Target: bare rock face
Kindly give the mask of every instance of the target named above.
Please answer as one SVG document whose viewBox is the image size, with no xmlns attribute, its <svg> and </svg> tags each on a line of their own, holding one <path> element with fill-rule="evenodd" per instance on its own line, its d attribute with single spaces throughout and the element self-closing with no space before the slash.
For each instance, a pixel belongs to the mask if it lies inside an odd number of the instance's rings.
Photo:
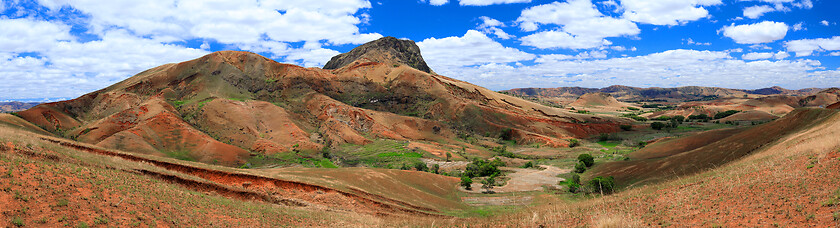
<svg viewBox="0 0 840 228">
<path fill-rule="evenodd" d="M 358 60 L 362 60 L 368 62 L 376 62 L 390 64 L 404 64 L 424 72 L 431 73 L 431 69 L 429 68 L 421 55 L 419 47 L 412 40 L 402 40 L 392 37 L 384 37 L 377 40 L 369 42 L 353 49 L 351 51 L 332 57 L 330 61 L 326 63 L 323 69 L 338 69 Z"/>
</svg>

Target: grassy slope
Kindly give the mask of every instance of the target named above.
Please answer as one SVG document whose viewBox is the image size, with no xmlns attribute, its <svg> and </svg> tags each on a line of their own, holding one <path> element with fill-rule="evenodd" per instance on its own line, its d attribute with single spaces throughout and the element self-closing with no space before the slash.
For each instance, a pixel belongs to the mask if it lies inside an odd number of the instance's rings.
<svg viewBox="0 0 840 228">
<path fill-rule="evenodd" d="M 110 226 L 189 226 L 212 227 L 251 226 L 270 226 L 267 224 L 307 225 L 362 224 L 375 225 L 378 221 L 365 215 L 323 211 L 313 211 L 258 202 L 227 198 L 223 196 L 195 191 L 138 173 L 133 170 L 157 168 L 143 163 L 134 163 L 119 159 L 84 153 L 44 143 L 28 134 L 9 128 L 0 128 L 0 141 L 3 145 L 0 156 L 0 226 L 12 226 L 14 221 L 29 226 L 92 226 L 98 224 Z M 28 152 L 10 152 L 10 146 Z"/>
<path fill-rule="evenodd" d="M 637 151 L 638 155 L 630 154 L 631 160 L 597 165 L 586 176 L 614 176 L 619 184 L 625 185 L 659 181 L 669 178 L 675 175 L 685 175 L 715 168 L 753 153 L 762 147 L 772 143 L 792 133 L 821 124 L 827 117 L 836 114 L 837 110 L 815 109 L 799 109 L 776 121 L 748 129 L 722 130 L 715 133 L 709 132 L 666 142 L 661 146 L 652 145 L 650 149 Z M 666 149 L 660 148 L 667 145 Z"/>
<path fill-rule="evenodd" d="M 812 226 L 821 227 L 840 227 L 840 146 L 840 114 L 833 112 L 828 116 L 807 128 L 796 131 L 772 142 L 744 157 L 715 169 L 655 184 L 643 186 L 605 197 L 586 199 L 565 199 L 554 197 L 546 197 L 538 201 L 543 203 L 519 213 L 503 214 L 488 218 L 478 218 L 456 221 L 425 219 L 398 221 L 402 224 L 434 223 L 442 225 L 467 225 L 482 227 L 507 226 L 521 226 L 574 227 L 584 225 L 604 227 L 670 226 L 685 227 L 728 227 L 732 226 L 761 227 L 769 226 L 796 227 Z"/>
</svg>

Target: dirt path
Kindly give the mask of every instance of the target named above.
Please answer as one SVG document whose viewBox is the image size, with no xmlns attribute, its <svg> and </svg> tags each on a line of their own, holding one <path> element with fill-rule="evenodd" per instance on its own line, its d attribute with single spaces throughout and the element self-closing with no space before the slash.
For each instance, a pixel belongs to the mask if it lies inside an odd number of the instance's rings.
<svg viewBox="0 0 840 228">
<path fill-rule="evenodd" d="M 570 169 L 561 169 L 553 166 L 541 165 L 540 167 L 545 168 L 542 170 L 503 167 L 499 169 L 514 171 L 516 172 L 506 175 L 510 178 L 504 186 L 492 188 L 492 190 L 497 193 L 512 192 L 541 191 L 545 185 L 553 186 L 557 188 L 562 188 L 556 183 L 566 180 L 555 176 L 563 173 L 567 173 L 571 171 Z M 480 183 L 473 183 L 471 192 L 461 188 L 462 191 L 474 193 L 481 193 L 483 190 Z"/>
</svg>

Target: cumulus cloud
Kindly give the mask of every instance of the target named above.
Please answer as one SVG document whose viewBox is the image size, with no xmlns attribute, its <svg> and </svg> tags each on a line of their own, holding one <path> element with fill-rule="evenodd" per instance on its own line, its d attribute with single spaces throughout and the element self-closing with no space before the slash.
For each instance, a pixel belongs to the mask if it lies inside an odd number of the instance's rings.
<svg viewBox="0 0 840 228">
<path fill-rule="evenodd" d="M 430 5 L 439 6 L 446 4 L 450 1 L 447 0 L 429 0 L 429 3 Z"/>
<path fill-rule="evenodd" d="M 736 43 L 743 44 L 748 44 L 769 43 L 784 38 L 789 28 L 785 23 L 781 22 L 764 21 L 759 23 L 752 24 L 738 25 L 733 25 L 722 27 L 723 35 L 733 39 Z"/>
<path fill-rule="evenodd" d="M 602 16 L 602 15 L 589 0 L 571 0 L 567 2 L 555 2 L 531 7 L 522 11 L 520 16 L 517 20 L 524 31 L 534 31 L 538 29 L 539 24 L 553 24 L 564 25 L 576 22 L 576 21 L 598 17 Z"/>
<path fill-rule="evenodd" d="M 785 43 L 787 51 L 796 53 L 797 57 L 805 56 L 809 56 L 813 54 L 813 52 L 831 51 L 835 51 L 840 50 L 840 36 L 835 36 L 831 38 L 804 39 L 789 41 Z"/>
<path fill-rule="evenodd" d="M 58 42 L 63 40 L 68 41 L 74 39 L 70 34 L 70 27 L 64 24 L 41 21 L 25 18 L 19 19 L 6 19 L 0 20 L 0 28 L 0 51 L 11 52 L 36 52 L 45 51 L 52 47 Z"/>
<path fill-rule="evenodd" d="M 776 53 L 768 52 L 755 52 L 744 54 L 741 58 L 745 60 L 749 60 L 768 59 L 772 58 L 777 59 L 784 59 L 790 56 L 787 52 L 781 51 L 780 51 Z"/>
<path fill-rule="evenodd" d="M 563 27 L 539 32 L 520 38 L 521 44 L 539 48 L 561 48 L 582 49 L 593 48 L 612 44 L 604 38 L 610 37 L 631 36 L 639 34 L 640 30 L 635 23 L 628 20 L 604 16 L 590 0 L 572 0 L 564 3 L 556 2 L 536 6 L 523 10 L 517 22 L 523 31 L 536 31 L 540 25 L 557 25 Z"/>
<path fill-rule="evenodd" d="M 540 32 L 520 38 L 523 45 L 535 47 L 543 49 L 559 48 L 578 49 L 587 49 L 613 44 L 607 40 L 588 37 L 577 36 L 561 31 L 554 30 L 550 31 Z"/>
<path fill-rule="evenodd" d="M 501 39 L 509 39 L 515 37 L 505 32 L 499 27 L 506 27 L 506 25 L 500 21 L 486 16 L 478 17 L 482 22 L 478 27 L 478 29 L 487 34 L 492 34 Z"/>
<path fill-rule="evenodd" d="M 530 0 L 459 0 L 459 4 L 463 6 L 484 6 L 500 4 L 524 3 L 528 3 L 532 1 Z"/>
<path fill-rule="evenodd" d="M 468 81 L 476 81 L 481 85 L 493 89 L 500 89 L 530 87 L 551 87 L 566 86 L 603 87 L 611 85 L 624 85 L 646 87 L 671 87 L 688 85 L 711 86 L 734 88 L 760 88 L 778 85 L 789 88 L 821 87 L 828 81 L 840 81 L 840 71 L 815 71 L 821 69 L 821 62 L 813 60 L 769 60 L 745 61 L 733 58 L 728 52 L 677 49 L 640 56 L 617 58 L 581 60 L 568 55 L 542 55 L 536 60 L 538 64 L 531 66 L 509 66 L 502 68 L 485 69 L 480 67 L 469 67 L 457 69 L 455 76 Z M 736 77 L 740 80 L 730 80 Z M 483 75 L 482 79 L 477 75 Z"/>
<path fill-rule="evenodd" d="M 636 22 L 658 25 L 676 25 L 700 19 L 709 16 L 708 11 L 702 6 L 710 6 L 722 4 L 721 0 L 625 0 L 621 1 L 624 11 L 623 17 Z"/>
<path fill-rule="evenodd" d="M 829 22 L 825 20 L 821 21 L 820 23 L 825 26 L 829 26 Z"/>
<path fill-rule="evenodd" d="M 748 18 L 755 19 L 759 18 L 760 17 L 766 13 L 774 11 L 774 8 L 769 6 L 763 5 L 759 6 L 754 6 L 748 7 L 743 10 L 743 15 Z"/>
<path fill-rule="evenodd" d="M 124 28 L 140 36 L 163 37 L 171 37 L 183 40 L 195 38 L 209 38 L 224 43 L 254 43 L 264 36 L 276 41 L 292 42 L 325 40 L 334 44 L 357 44 L 367 42 L 374 34 L 362 34 L 357 26 L 362 20 L 354 14 L 361 9 L 372 7 L 368 1 L 358 0 L 332 0 L 307 2 L 291 1 L 259 2 L 261 1 L 213 2 L 197 0 L 166 0 L 153 4 L 142 1 L 110 1 L 80 0 L 63 4 L 51 3 L 45 5 L 52 8 L 71 7 L 90 15 L 90 25 L 94 33 L 101 34 L 106 30 L 115 26 Z"/>
<path fill-rule="evenodd" d="M 804 22 L 801 22 L 797 23 L 792 26 L 792 30 L 794 31 L 807 30 L 804 26 Z"/>
<path fill-rule="evenodd" d="M 484 34 L 475 30 L 469 30 L 462 37 L 429 38 L 417 43 L 420 48 L 424 58 L 432 69 L 439 73 L 450 75 L 458 68 L 491 63 L 502 64 L 531 60 L 537 56 L 510 47 L 506 47 L 488 37 Z"/>
</svg>

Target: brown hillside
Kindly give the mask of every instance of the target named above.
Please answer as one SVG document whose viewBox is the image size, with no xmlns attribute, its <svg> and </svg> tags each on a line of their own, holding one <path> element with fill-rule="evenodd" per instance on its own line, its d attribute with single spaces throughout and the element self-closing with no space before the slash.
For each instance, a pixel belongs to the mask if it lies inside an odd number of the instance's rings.
<svg viewBox="0 0 840 228">
<path fill-rule="evenodd" d="M 377 138 L 404 140 L 452 142 L 455 134 L 498 135 L 502 129 L 511 128 L 514 140 L 521 144 L 539 143 L 555 147 L 567 146 L 567 138 L 580 138 L 617 130 L 622 119 L 576 114 L 499 93 L 465 82 L 423 71 L 409 61 L 418 61 L 419 52 L 410 48 L 414 42 L 384 39 L 367 44 L 338 58 L 354 60 L 332 71 L 279 63 L 253 53 L 232 51 L 216 52 L 194 60 L 152 68 L 116 84 L 69 101 L 42 104 L 20 113 L 21 117 L 47 130 L 69 138 L 110 148 L 153 154 L 173 156 L 185 159 L 233 165 L 241 164 L 249 155 L 296 152 L 294 156 L 318 157 L 317 151 L 326 146 L 335 146 L 346 143 L 366 144 Z M 392 64 L 382 59 L 396 61 L 405 64 Z"/>
<path fill-rule="evenodd" d="M 723 132 L 708 132 L 664 142 L 660 145 L 655 144 L 633 153 L 629 156 L 635 159 L 598 165 L 587 175 L 592 176 L 614 176 L 617 182 L 623 185 L 654 182 L 677 176 L 691 174 L 710 169 L 741 158 L 779 139 L 801 130 L 814 126 L 837 114 L 837 110 L 819 109 L 799 109 L 775 121 L 745 130 L 730 130 Z"/>
</svg>

